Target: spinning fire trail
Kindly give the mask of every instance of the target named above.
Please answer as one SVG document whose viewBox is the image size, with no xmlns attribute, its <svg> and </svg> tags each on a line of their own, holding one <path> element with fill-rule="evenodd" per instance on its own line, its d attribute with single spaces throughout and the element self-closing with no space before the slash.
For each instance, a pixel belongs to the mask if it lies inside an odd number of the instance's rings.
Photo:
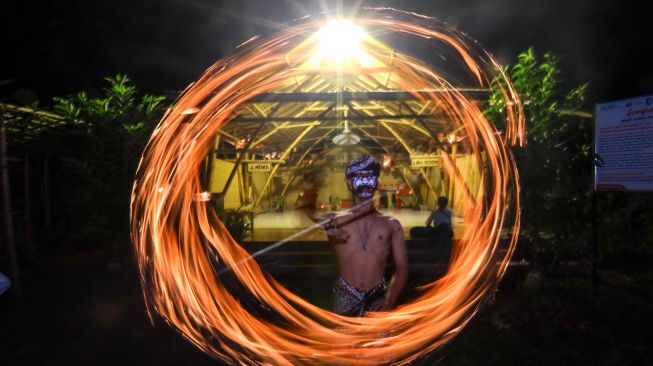
<svg viewBox="0 0 653 366">
<path fill-rule="evenodd" d="M 158 313 L 203 351 L 230 363 L 277 365 L 328 363 L 366 365 L 405 364 L 451 340 L 474 315 L 486 293 L 494 289 L 507 267 L 515 245 L 519 222 L 519 188 L 516 168 L 506 145 L 524 144 L 523 119 L 521 105 L 510 83 L 490 55 L 464 36 L 422 16 L 370 10 L 368 14 L 339 25 L 349 28 L 342 37 L 356 40 L 356 47 L 328 43 L 325 37 L 336 32 L 331 22 L 321 19 L 308 19 L 269 38 L 250 40 L 208 69 L 202 77 L 188 88 L 157 126 L 142 157 L 133 189 L 131 212 L 132 238 L 138 258 L 143 289 L 149 311 Z M 419 298 L 392 311 L 372 313 L 362 318 L 341 317 L 307 302 L 263 273 L 255 260 L 232 239 L 212 208 L 195 197 L 203 190 L 198 173 L 218 131 L 239 114 L 239 107 L 259 94 L 283 90 L 288 85 L 314 76 L 316 69 L 331 70 L 336 77 L 336 87 L 346 82 L 348 70 L 355 68 L 360 72 L 384 65 L 392 65 L 392 76 L 388 76 L 388 88 L 410 93 L 418 100 L 431 105 L 449 118 L 452 128 L 465 136 L 465 144 L 474 157 L 481 175 L 478 188 L 469 186 L 445 149 L 439 151 L 445 172 L 459 185 L 466 187 L 466 198 L 471 214 L 463 237 L 454 246 L 448 272 L 440 279 L 422 288 Z M 373 34 L 402 34 L 451 50 L 458 57 L 450 62 L 463 66 L 478 88 L 488 88 L 495 77 L 504 99 L 506 120 L 501 123 L 502 132 L 484 116 L 478 105 L 455 88 L 456 84 L 418 60 L 393 51 L 375 38 Z M 275 320 L 258 318 L 245 309 L 217 274 L 216 265 L 227 269 L 261 305 L 275 313 Z M 505 250 L 499 250 L 500 231 L 505 228 L 513 231 Z"/>
</svg>

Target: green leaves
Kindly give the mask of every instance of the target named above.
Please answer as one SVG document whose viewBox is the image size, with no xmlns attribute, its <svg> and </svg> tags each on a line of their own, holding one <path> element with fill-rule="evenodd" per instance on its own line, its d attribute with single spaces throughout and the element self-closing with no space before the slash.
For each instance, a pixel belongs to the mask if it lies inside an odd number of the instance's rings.
<svg viewBox="0 0 653 366">
<path fill-rule="evenodd" d="M 159 110 L 166 97 L 146 94 L 136 103 L 137 88 L 129 83 L 132 82 L 127 75 L 117 74 L 115 76 L 103 78 L 109 84 L 102 89 L 104 95 L 94 98 L 89 98 L 84 91 L 72 96 L 54 98 L 55 103 L 53 108 L 57 113 L 73 122 L 80 123 L 86 123 L 92 126 L 105 128 L 112 124 L 115 130 L 132 133 L 144 127 L 143 119 L 148 119 Z"/>
<path fill-rule="evenodd" d="M 81 110 L 78 103 L 77 104 L 74 98 L 64 98 L 54 97 L 55 104 L 53 108 L 56 113 L 65 118 L 72 120 L 76 119 L 80 116 Z"/>
<path fill-rule="evenodd" d="M 587 83 L 567 91 L 562 89 L 561 73 L 558 58 L 548 52 L 539 58 L 532 47 L 517 56 L 517 64 L 502 69 L 510 79 L 523 104 L 526 120 L 528 144 L 515 152 L 522 188 L 523 207 L 522 236 L 526 238 L 520 244 L 531 248 L 523 248 L 522 253 L 533 260 L 577 257 L 586 252 L 582 247 L 584 238 L 588 235 L 587 220 L 583 220 L 589 210 L 586 199 L 590 187 L 591 165 L 588 158 L 591 147 L 591 120 L 577 117 L 585 114 L 579 109 L 583 106 L 587 89 Z M 491 84 L 492 92 L 488 102 L 489 106 L 484 112 L 487 117 L 495 122 L 500 130 L 503 126 L 505 106 L 501 89 L 507 89 L 502 78 L 496 77 Z"/>
<path fill-rule="evenodd" d="M 147 94 L 143 96 L 141 103 L 138 106 L 138 110 L 144 112 L 149 115 L 156 109 L 158 108 L 165 99 L 165 96 L 159 96 Z"/>
<path fill-rule="evenodd" d="M 141 129 L 145 126 L 144 122 L 137 122 L 139 123 L 131 124 L 124 124 L 122 125 L 124 129 L 128 132 L 133 132 L 137 131 Z"/>
<path fill-rule="evenodd" d="M 67 203 L 63 217 L 72 222 L 80 229 L 70 233 L 72 241 L 94 240 L 101 233 L 106 236 L 126 226 L 129 200 L 129 192 L 136 166 L 144 145 L 159 116 L 165 97 L 156 95 L 146 94 L 139 98 L 137 89 L 127 75 L 117 74 L 106 78 L 99 94 L 91 97 L 84 92 L 65 97 L 54 98 L 54 111 L 66 119 L 63 127 L 58 130 L 56 137 L 46 149 L 59 160 L 63 179 L 58 191 Z"/>
<path fill-rule="evenodd" d="M 588 83 L 585 83 L 569 91 L 565 97 L 564 106 L 571 109 L 578 109 L 582 106 L 585 101 L 585 97 L 588 85 Z"/>
</svg>

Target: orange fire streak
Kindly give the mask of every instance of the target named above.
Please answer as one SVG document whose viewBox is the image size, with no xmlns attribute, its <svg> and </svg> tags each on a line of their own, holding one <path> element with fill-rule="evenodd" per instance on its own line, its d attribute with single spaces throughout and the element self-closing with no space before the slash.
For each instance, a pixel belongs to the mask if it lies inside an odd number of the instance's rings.
<svg viewBox="0 0 653 366">
<path fill-rule="evenodd" d="M 505 271 L 516 243 L 519 221 L 519 187 L 516 168 L 506 144 L 523 142 L 523 116 L 520 103 L 509 81 L 505 80 L 508 89 L 503 91 L 507 107 L 507 141 L 500 140 L 495 128 L 472 101 L 456 91 L 417 97 L 433 100 L 450 118 L 455 128 L 463 127 L 482 174 L 480 188 L 465 195 L 473 208 L 473 219 L 461 240 L 456 244 L 448 272 L 441 279 L 424 287 L 419 298 L 392 311 L 372 313 L 363 318 L 343 317 L 310 304 L 264 274 L 254 260 L 247 260 L 249 254 L 232 239 L 212 208 L 194 197 L 202 190 L 198 172 L 217 132 L 236 115 L 239 106 L 257 94 L 272 90 L 290 78 L 307 74 L 288 65 L 285 54 L 322 25 L 323 21 L 307 20 L 269 38 L 250 41 L 213 66 L 183 93 L 174 107 L 168 111 L 154 132 L 142 157 L 133 189 L 131 212 L 132 238 L 138 259 L 144 293 L 149 311 L 157 312 L 202 350 L 227 362 L 243 364 L 283 365 L 315 363 L 339 363 L 351 365 L 405 364 L 449 341 L 473 316 L 486 292 L 494 289 Z M 411 34 L 440 42 L 455 50 L 480 87 L 488 87 L 497 65 L 486 52 L 473 52 L 468 40 L 458 33 L 426 27 L 424 18 L 413 17 L 415 21 L 404 21 L 381 17 L 362 17 L 353 21 L 361 26 Z M 452 87 L 428 66 L 404 56 L 396 56 L 393 65 L 405 90 L 423 90 Z M 216 264 L 228 268 L 245 289 L 280 319 L 274 321 L 253 315 L 240 304 L 217 273 Z M 500 230 L 507 227 L 514 229 L 504 251 L 500 250 Z M 445 170 L 453 177 L 461 179 L 449 157 L 442 151 Z"/>
</svg>

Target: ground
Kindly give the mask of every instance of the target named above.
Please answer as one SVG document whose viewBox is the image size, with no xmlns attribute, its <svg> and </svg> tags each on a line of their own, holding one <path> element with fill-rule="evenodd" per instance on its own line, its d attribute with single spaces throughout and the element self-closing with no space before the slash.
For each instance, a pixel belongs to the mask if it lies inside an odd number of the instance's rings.
<svg viewBox="0 0 653 366">
<path fill-rule="evenodd" d="M 58 255 L 31 263 L 23 268 L 23 297 L 18 301 L 10 293 L 0 296 L 0 352 L 3 365 L 104 365 L 127 364 L 156 365 L 217 365 L 221 363 L 202 353 L 157 317 L 152 324 L 146 313 L 134 259 L 127 243 L 119 255 L 99 250 L 88 250 Z M 541 281 L 525 283 L 527 268 L 513 267 L 508 272 L 494 303 L 483 308 L 455 340 L 435 353 L 417 361 L 415 365 L 431 365 L 437 362 L 444 365 L 642 365 L 653 364 L 653 341 L 650 326 L 653 322 L 651 273 L 627 274 L 605 270 L 601 272 L 602 281 L 595 295 L 590 278 L 582 275 L 553 276 L 545 273 Z M 287 255 L 280 253 L 260 259 L 265 266 L 275 269 L 275 264 L 298 262 L 293 256 L 301 256 L 303 266 L 278 272 L 279 279 L 290 288 L 321 306 L 330 305 L 331 293 L 310 285 L 318 282 L 328 289 L 335 273 L 328 263 L 331 254 L 317 243 L 306 249 L 314 254 L 300 253 L 289 247 Z M 425 281 L 418 267 L 412 274 L 412 285 Z M 312 273 L 323 281 L 306 281 L 306 276 Z M 306 275 L 295 276 L 297 270 Z"/>
</svg>

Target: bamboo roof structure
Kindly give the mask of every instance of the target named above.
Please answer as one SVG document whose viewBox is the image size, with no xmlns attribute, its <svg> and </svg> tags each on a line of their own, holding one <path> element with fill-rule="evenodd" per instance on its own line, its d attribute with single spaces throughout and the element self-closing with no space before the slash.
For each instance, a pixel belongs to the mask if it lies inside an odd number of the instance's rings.
<svg viewBox="0 0 653 366">
<path fill-rule="evenodd" d="M 356 145 L 374 154 L 399 154 L 407 160 L 409 155 L 435 152 L 432 145 L 442 143 L 442 136 L 447 136 L 453 130 L 446 110 L 440 108 L 439 98 L 451 93 L 462 93 L 468 98 L 483 103 L 489 95 L 489 89 L 474 88 L 434 87 L 434 84 L 421 84 L 410 81 L 421 78 L 419 67 L 406 68 L 407 62 L 418 63 L 383 44 L 360 30 L 357 47 L 352 57 L 336 59 L 323 51 L 324 35 L 317 33 L 289 52 L 287 58 L 289 65 L 304 72 L 299 76 L 293 77 L 277 89 L 257 95 L 242 105 L 232 120 L 220 130 L 220 140 L 231 145 L 231 150 L 223 144 L 219 152 L 243 151 L 244 146 L 254 159 L 272 159 L 291 147 L 293 151 L 305 152 L 309 149 L 323 152 L 325 147 L 339 145 L 333 137 L 354 134 Z M 330 51 L 348 46 L 330 46 Z M 307 155 L 293 154 L 290 159 Z"/>
<path fill-rule="evenodd" d="M 65 125 L 64 118 L 56 114 L 33 107 L 27 107 L 4 103 L 0 103 L 0 117 L 5 126 L 7 133 L 8 144 L 11 146 L 22 146 L 36 139 L 38 135 L 59 126 Z"/>
</svg>

